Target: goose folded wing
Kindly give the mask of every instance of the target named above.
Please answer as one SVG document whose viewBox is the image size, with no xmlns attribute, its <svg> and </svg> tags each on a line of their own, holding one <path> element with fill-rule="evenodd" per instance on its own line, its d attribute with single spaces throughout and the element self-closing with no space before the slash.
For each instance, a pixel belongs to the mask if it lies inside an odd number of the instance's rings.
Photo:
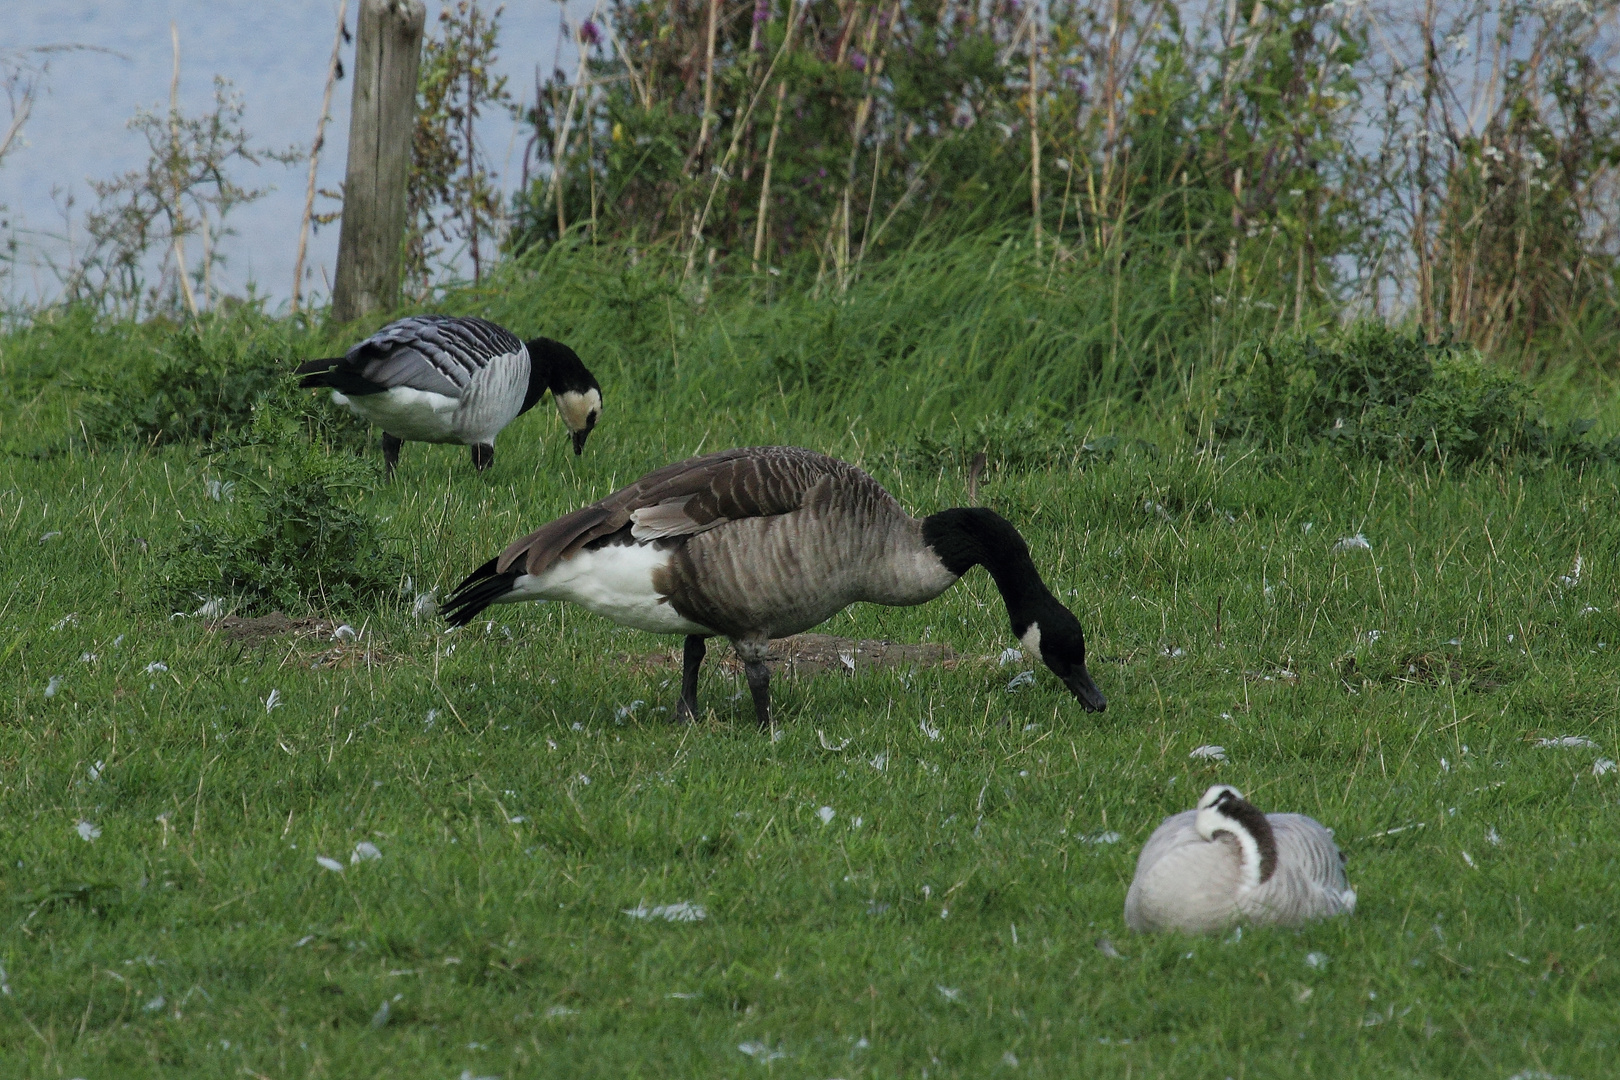
<svg viewBox="0 0 1620 1080">
<path fill-rule="evenodd" d="M 356 345 L 345 358 L 345 364 L 382 389 L 404 387 L 458 398 L 474 375 L 498 356 L 518 353 L 524 346 L 512 333 L 483 320 L 415 317 L 398 321 Z"/>
<path fill-rule="evenodd" d="M 1272 824 L 1278 845 L 1288 851 L 1290 860 L 1307 879 L 1321 883 L 1324 887 L 1342 891 L 1348 888 L 1344 855 L 1338 848 L 1330 832 L 1318 822 L 1306 816 L 1294 814 L 1272 814 L 1267 816 Z"/>
<path fill-rule="evenodd" d="M 498 572 L 507 572 L 521 560 L 526 573 L 537 574 L 593 542 L 630 527 L 632 538 L 639 541 L 695 535 L 737 520 L 782 515 L 826 497 L 842 464 L 812 452 L 788 448 L 751 448 L 719 452 L 666 466 L 602 500 L 555 521 L 512 543 L 498 559 Z"/>
</svg>

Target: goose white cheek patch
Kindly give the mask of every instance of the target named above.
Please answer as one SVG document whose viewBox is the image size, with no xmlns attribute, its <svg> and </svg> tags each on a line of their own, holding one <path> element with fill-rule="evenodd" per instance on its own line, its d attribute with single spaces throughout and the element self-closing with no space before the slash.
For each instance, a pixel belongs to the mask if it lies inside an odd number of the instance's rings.
<svg viewBox="0 0 1620 1080">
<path fill-rule="evenodd" d="M 1024 648 L 1026 655 L 1033 659 L 1040 659 L 1042 655 L 1040 647 L 1041 639 L 1039 623 L 1031 623 L 1019 638 Z"/>
<path fill-rule="evenodd" d="M 592 411 L 601 412 L 601 394 L 595 390 L 589 390 L 585 392 L 566 391 L 556 397 L 556 402 L 559 412 L 570 431 L 586 430 L 588 426 L 588 417 Z"/>
</svg>

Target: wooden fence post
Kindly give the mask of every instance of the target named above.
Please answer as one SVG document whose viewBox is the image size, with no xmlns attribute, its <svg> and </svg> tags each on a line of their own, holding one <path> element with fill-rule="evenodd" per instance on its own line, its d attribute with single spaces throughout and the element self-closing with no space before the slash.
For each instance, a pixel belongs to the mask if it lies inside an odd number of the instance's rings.
<svg viewBox="0 0 1620 1080">
<path fill-rule="evenodd" d="M 425 18 L 423 0 L 361 0 L 356 39 L 355 79 L 332 316 L 339 323 L 396 306 L 400 284 L 402 239 L 406 223 L 408 177 L 411 164 L 418 73 Z"/>
</svg>

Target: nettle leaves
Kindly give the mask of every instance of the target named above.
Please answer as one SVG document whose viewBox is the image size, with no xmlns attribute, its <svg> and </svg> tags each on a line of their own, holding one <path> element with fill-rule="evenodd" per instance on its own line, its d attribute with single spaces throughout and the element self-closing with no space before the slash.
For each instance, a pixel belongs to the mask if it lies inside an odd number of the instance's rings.
<svg viewBox="0 0 1620 1080">
<path fill-rule="evenodd" d="M 306 418 L 267 400 L 259 405 L 245 434 L 216 453 L 210 468 L 232 479 L 207 486 L 200 510 L 188 516 L 186 535 L 159 553 L 151 589 L 153 601 L 173 610 L 190 611 L 199 603 L 218 597 L 230 608 L 245 614 L 366 605 L 395 590 L 404 560 L 377 517 L 363 505 L 364 496 L 375 488 L 381 475 L 376 461 L 336 451 L 310 428 Z"/>
<path fill-rule="evenodd" d="M 1463 463 L 1511 457 L 1579 463 L 1620 459 L 1620 437 L 1600 445 L 1588 439 L 1593 422 L 1578 420 L 1561 425 L 1548 423 L 1530 385 L 1509 371 L 1488 362 L 1472 345 L 1447 339 L 1431 343 L 1416 329 L 1399 329 L 1364 320 L 1335 335 L 1289 334 L 1255 345 L 1245 359 L 1216 378 L 1214 432 L 1218 437 L 1254 441 L 1270 449 L 1324 442 L 1352 455 L 1393 461 L 1440 460 Z"/>
</svg>

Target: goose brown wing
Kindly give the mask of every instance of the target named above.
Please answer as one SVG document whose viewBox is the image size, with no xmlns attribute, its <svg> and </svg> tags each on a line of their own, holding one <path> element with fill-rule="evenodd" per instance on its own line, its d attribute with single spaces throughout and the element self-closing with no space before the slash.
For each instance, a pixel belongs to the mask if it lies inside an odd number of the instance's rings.
<svg viewBox="0 0 1620 1080">
<path fill-rule="evenodd" d="M 553 521 L 510 545 L 497 560 L 497 572 L 504 573 L 520 564 L 527 574 L 537 574 L 592 543 L 629 527 L 636 541 L 694 535 L 737 520 L 783 515 L 829 498 L 838 482 L 852 480 L 878 486 L 856 468 L 813 451 L 790 447 L 757 447 L 728 450 L 696 457 L 661 468 L 596 503 Z"/>
<path fill-rule="evenodd" d="M 458 398 L 475 375 L 497 357 L 522 352 L 524 345 L 511 331 L 482 319 L 423 315 L 397 320 L 350 349 L 341 365 L 380 389 L 406 387 Z"/>
</svg>

